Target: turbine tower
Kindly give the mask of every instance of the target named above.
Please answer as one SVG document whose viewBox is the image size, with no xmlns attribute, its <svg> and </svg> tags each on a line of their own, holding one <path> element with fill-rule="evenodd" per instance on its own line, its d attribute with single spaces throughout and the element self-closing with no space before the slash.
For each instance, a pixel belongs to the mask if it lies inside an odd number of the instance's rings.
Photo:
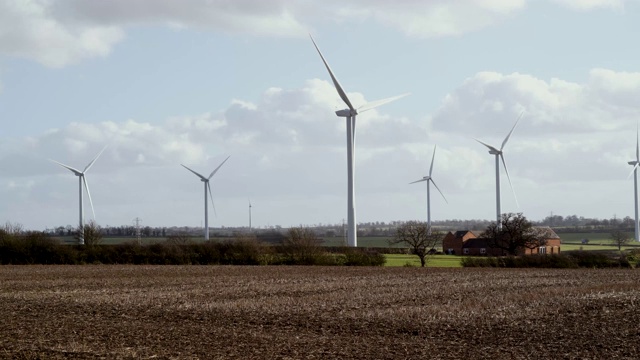
<svg viewBox="0 0 640 360">
<path fill-rule="evenodd" d="M 252 215 L 251 213 L 252 209 L 252 205 L 249 199 L 249 232 L 251 232 L 252 228 Z"/>
<path fill-rule="evenodd" d="M 207 194 L 209 194 L 210 200 L 211 198 L 213 208 L 215 214 L 215 207 L 211 193 L 210 180 L 213 176 L 228 159 L 231 156 L 228 156 L 218 167 L 214 169 L 208 177 L 202 175 L 182 164 L 180 165 L 199 177 L 204 184 L 204 218 L 205 222 L 204 229 L 204 237 L 205 241 L 209 241 L 208 211 L 208 198 Z"/>
<path fill-rule="evenodd" d="M 434 146 L 433 154 L 428 176 L 424 176 L 422 179 L 409 183 L 412 184 L 422 182 L 427 182 L 427 230 L 428 234 L 431 234 L 431 221 L 430 200 L 430 184 L 431 182 L 442 196 L 444 200 L 448 203 L 448 202 L 443 194 L 436 184 L 432 177 L 432 174 L 436 149 L 436 146 Z"/>
<path fill-rule="evenodd" d="M 79 181 L 79 222 L 78 245 L 84 245 L 84 219 L 83 196 L 83 184 L 90 202 L 92 212 L 95 221 L 95 213 L 89 188 L 85 175 L 87 171 L 91 168 L 94 163 L 107 147 L 105 146 L 87 166 L 81 171 L 74 168 L 66 165 L 54 160 L 49 160 L 69 170 L 77 176 Z"/>
<path fill-rule="evenodd" d="M 506 164 L 503 153 L 503 150 L 510 137 L 521 118 L 524 113 L 521 113 L 511 130 L 503 141 L 501 146 L 499 150 L 498 149 L 479 140 L 474 139 L 489 149 L 489 154 L 495 155 L 496 179 L 496 223 L 499 229 L 502 229 L 501 218 L 500 190 L 500 160 L 501 160 L 516 202 L 516 205 L 519 206 L 515 192 L 512 185 Z"/>
<path fill-rule="evenodd" d="M 637 172 L 640 165 L 640 142 L 638 136 L 638 127 L 637 125 L 636 160 L 628 162 L 628 164 L 633 166 L 632 172 L 628 175 L 634 174 L 634 199 L 635 221 L 635 240 L 636 242 L 640 241 L 639 216 L 638 211 L 639 213 L 638 206 L 638 183 Z"/>
<path fill-rule="evenodd" d="M 355 131 L 356 115 L 379 106 L 396 100 L 409 94 L 408 93 L 381 100 L 374 101 L 361 106 L 356 109 L 351 103 L 344 90 L 338 81 L 314 40 L 310 35 L 312 41 L 325 66 L 340 97 L 348 107 L 347 109 L 336 111 L 337 117 L 346 117 L 347 147 L 347 179 L 348 187 L 347 192 L 348 198 L 347 203 L 348 225 L 348 239 L 347 244 L 351 247 L 357 247 L 357 236 L 355 206 L 354 180 L 355 144 Z"/>
</svg>

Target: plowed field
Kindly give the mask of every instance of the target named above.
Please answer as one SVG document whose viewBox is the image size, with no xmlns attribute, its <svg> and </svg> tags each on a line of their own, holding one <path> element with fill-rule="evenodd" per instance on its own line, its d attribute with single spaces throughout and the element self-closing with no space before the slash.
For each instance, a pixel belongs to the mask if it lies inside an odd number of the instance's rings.
<svg viewBox="0 0 640 360">
<path fill-rule="evenodd" d="M 250 359 L 635 359 L 640 358 L 640 271 L 624 270 L 450 269 L 384 268 L 160 266 L 2 266 L 0 270 L 0 358 L 49 359 L 217 359 L 237 358 Z"/>
</svg>

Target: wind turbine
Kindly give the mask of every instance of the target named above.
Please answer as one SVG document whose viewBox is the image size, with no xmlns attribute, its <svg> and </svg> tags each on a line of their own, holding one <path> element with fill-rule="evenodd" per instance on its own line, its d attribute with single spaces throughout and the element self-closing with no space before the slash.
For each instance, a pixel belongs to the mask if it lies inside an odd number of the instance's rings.
<svg viewBox="0 0 640 360">
<path fill-rule="evenodd" d="M 442 196 L 444 200 L 448 203 L 448 202 L 443 194 L 436 184 L 432 177 L 432 174 L 436 149 L 436 146 L 434 146 L 433 154 L 428 176 L 424 176 L 422 179 L 409 183 L 412 184 L 422 182 L 427 182 L 427 228 L 428 234 L 431 234 L 431 222 L 430 201 L 430 184 L 431 182 Z"/>
<path fill-rule="evenodd" d="M 249 232 L 251 232 L 252 226 L 252 215 L 251 213 L 252 209 L 252 205 L 250 201 L 250 198 L 249 200 Z"/>
<path fill-rule="evenodd" d="M 634 174 L 634 199 L 635 221 L 635 242 L 640 241 L 639 217 L 638 212 L 638 184 L 637 171 L 640 164 L 640 142 L 638 136 L 638 124 L 637 128 L 636 159 L 633 161 L 629 161 L 628 164 L 633 166 L 632 172 L 628 175 Z"/>
<path fill-rule="evenodd" d="M 204 184 L 204 218 L 205 222 L 204 227 L 204 237 L 205 241 L 209 241 L 208 211 L 208 200 L 207 195 L 208 193 L 211 200 L 213 208 L 215 214 L 215 207 L 211 193 L 210 180 L 213 176 L 228 159 L 231 156 L 228 156 L 218 167 L 214 169 L 208 177 L 202 175 L 182 164 L 180 165 L 199 177 Z"/>
<path fill-rule="evenodd" d="M 384 104 L 391 102 L 408 95 L 408 93 L 384 99 L 371 102 L 363 105 L 356 109 L 351 103 L 344 90 L 333 73 L 329 65 L 320 51 L 312 36 L 310 35 L 312 41 L 325 66 L 340 97 L 348 107 L 347 109 L 336 111 L 337 117 L 346 117 L 347 147 L 348 199 L 347 203 L 348 223 L 348 246 L 357 247 L 357 236 L 355 206 L 354 182 L 355 130 L 356 115 L 365 111 L 370 110 Z"/>
<path fill-rule="evenodd" d="M 516 202 L 516 205 L 519 206 L 515 192 L 512 185 L 506 164 L 504 159 L 503 150 L 510 137 L 521 118 L 522 118 L 523 112 L 519 115 L 517 120 L 511 130 L 503 141 L 501 146 L 499 150 L 498 149 L 479 140 L 474 139 L 489 149 L 489 154 L 495 155 L 496 177 L 496 222 L 497 226 L 501 229 L 502 225 L 501 223 L 500 192 L 500 160 L 501 160 Z"/>
<path fill-rule="evenodd" d="M 77 176 L 79 181 L 79 232 L 78 245 L 84 245 L 84 219 L 83 196 L 83 184 L 88 196 L 90 203 L 94 219 L 95 221 L 95 213 L 89 188 L 85 175 L 87 171 L 91 168 L 94 163 L 107 147 L 105 146 L 87 166 L 81 171 L 51 159 L 49 160 L 69 170 Z"/>
</svg>

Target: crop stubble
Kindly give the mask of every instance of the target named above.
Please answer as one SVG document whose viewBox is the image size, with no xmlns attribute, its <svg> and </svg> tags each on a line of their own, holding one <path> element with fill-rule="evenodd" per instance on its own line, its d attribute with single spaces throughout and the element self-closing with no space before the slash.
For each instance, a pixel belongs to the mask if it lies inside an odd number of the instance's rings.
<svg viewBox="0 0 640 360">
<path fill-rule="evenodd" d="M 559 359 L 640 358 L 639 341 L 640 272 L 628 270 L 451 269 L 311 267 L 169 266 L 2 266 L 0 270 L 0 358 L 74 358 L 78 359 L 151 358 L 263 358 L 298 359 L 355 358 L 396 359 L 415 358 L 448 359 L 470 358 Z"/>
</svg>

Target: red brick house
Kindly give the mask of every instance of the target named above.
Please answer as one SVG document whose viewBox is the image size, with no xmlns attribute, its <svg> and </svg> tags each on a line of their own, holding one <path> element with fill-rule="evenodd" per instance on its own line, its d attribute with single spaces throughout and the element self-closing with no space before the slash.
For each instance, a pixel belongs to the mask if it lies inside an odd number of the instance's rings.
<svg viewBox="0 0 640 360">
<path fill-rule="evenodd" d="M 491 248 L 485 239 L 479 238 L 474 232 L 467 230 L 450 232 L 445 235 L 442 242 L 442 247 L 445 254 L 466 255 L 483 256 L 481 255 L 501 256 L 507 254 L 501 249 Z M 538 234 L 536 235 L 544 240 L 544 245 L 533 249 L 526 248 L 518 255 L 545 254 L 556 254 L 560 253 L 561 241 L 560 237 L 549 227 L 535 227 L 531 229 Z"/>
</svg>

